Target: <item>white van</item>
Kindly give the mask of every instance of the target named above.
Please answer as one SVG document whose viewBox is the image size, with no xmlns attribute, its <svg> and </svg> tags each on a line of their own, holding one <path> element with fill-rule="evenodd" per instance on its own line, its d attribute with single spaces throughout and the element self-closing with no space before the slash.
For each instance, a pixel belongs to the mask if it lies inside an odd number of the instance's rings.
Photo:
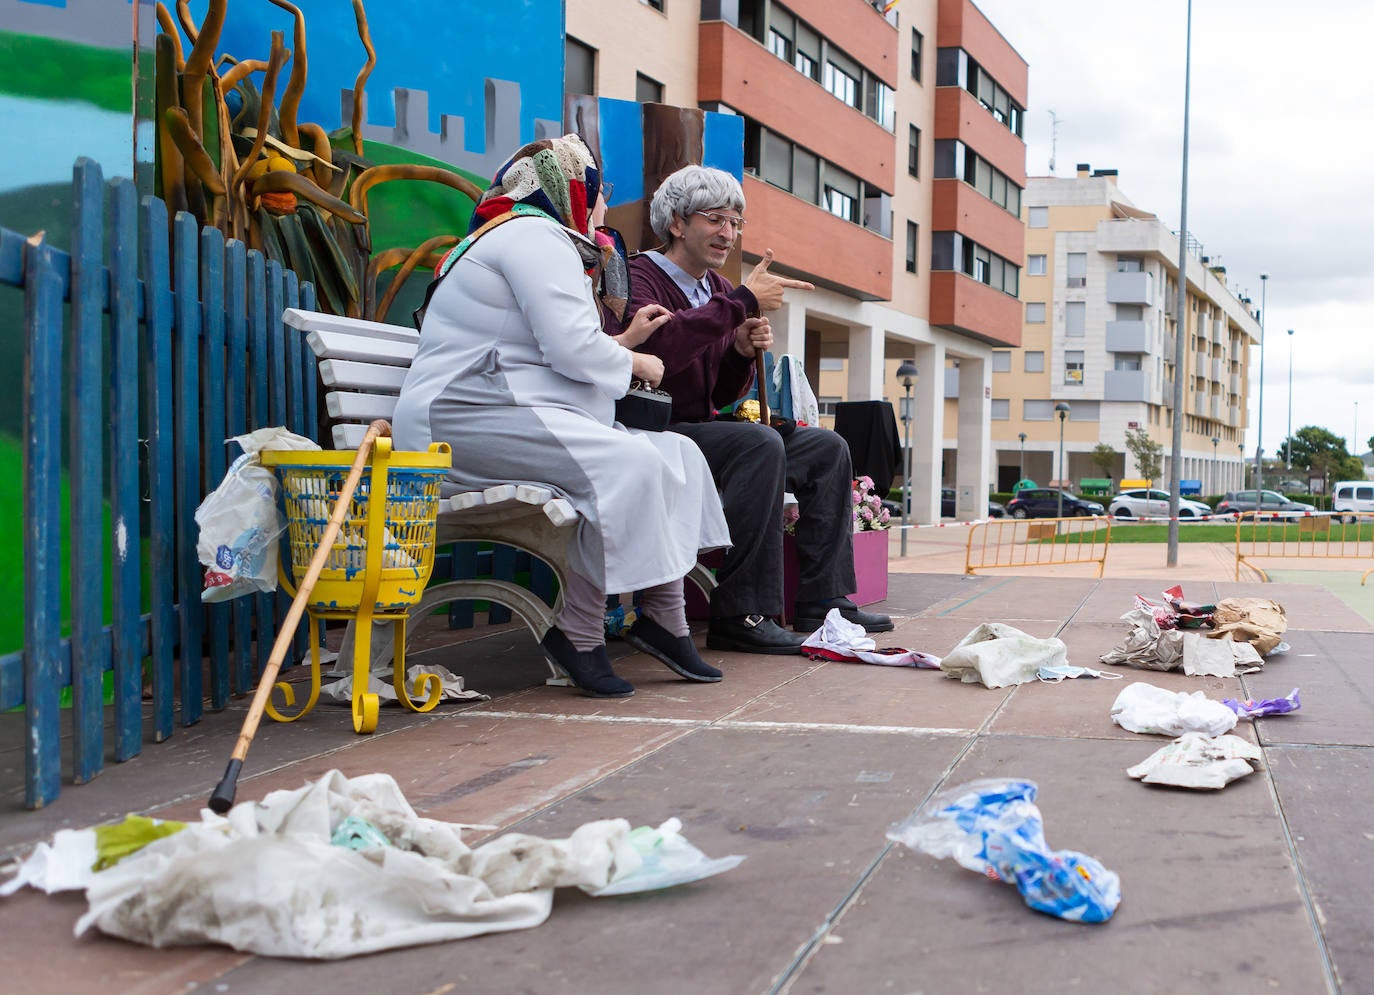
<svg viewBox="0 0 1374 995">
<path fill-rule="evenodd" d="M 1338 520 L 1353 522 L 1359 521 L 1356 513 L 1374 514 L 1374 481 L 1343 481 L 1336 484 L 1332 493 L 1332 507 Z"/>
</svg>

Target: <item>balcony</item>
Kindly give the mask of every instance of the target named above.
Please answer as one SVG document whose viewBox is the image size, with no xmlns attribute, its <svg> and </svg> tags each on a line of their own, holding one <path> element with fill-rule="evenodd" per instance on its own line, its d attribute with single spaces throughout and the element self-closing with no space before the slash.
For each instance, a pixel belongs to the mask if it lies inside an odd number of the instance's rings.
<svg viewBox="0 0 1374 995">
<path fill-rule="evenodd" d="M 1193 393 L 1193 401 L 1190 412 L 1200 415 L 1204 415 L 1207 410 L 1207 395 L 1203 392 L 1197 391 Z"/>
<path fill-rule="evenodd" d="M 1134 402 L 1144 402 L 1149 400 L 1149 384 L 1147 371 L 1121 370 L 1106 370 L 1104 374 L 1103 401 Z"/>
<path fill-rule="evenodd" d="M 946 327 L 994 344 L 1020 347 L 1022 332 L 1022 304 L 1019 300 L 961 273 L 949 271 L 935 271 L 930 274 L 930 324 Z M 835 261 L 828 252 L 828 261 L 833 265 Z M 751 220 L 753 208 L 750 200 Z"/>
<path fill-rule="evenodd" d="M 1214 420 L 1220 420 L 1222 407 L 1220 394 L 1210 397 L 1210 417 Z"/>
<path fill-rule="evenodd" d="M 1231 394 L 1240 394 L 1242 379 L 1239 373 L 1231 373 L 1229 384 Z"/>
<path fill-rule="evenodd" d="M 1195 355 L 1195 374 L 1199 377 L 1206 377 L 1208 366 L 1208 360 L 1205 354 L 1200 353 Z"/>
<path fill-rule="evenodd" d="M 1241 428 L 1246 427 L 1242 419 L 1242 410 L 1240 406 L 1232 404 L 1229 408 L 1229 425 L 1232 427 Z"/>
<path fill-rule="evenodd" d="M 832 215 L 826 211 L 746 173 L 743 187 L 748 206 L 749 223 L 743 242 L 747 256 L 758 259 L 766 248 L 773 248 L 779 265 L 819 285 L 862 300 L 891 300 L 893 251 L 891 241 L 861 226 Z M 1019 307 L 1016 319 L 1019 330 Z"/>
<path fill-rule="evenodd" d="M 966 183 L 956 179 L 940 178 L 932 181 L 932 231 L 957 231 L 1020 267 L 1023 262 L 1025 230 L 1021 219 L 998 206 Z"/>
<path fill-rule="evenodd" d="M 1106 299 L 1107 303 L 1153 306 L 1154 298 L 1153 274 L 1145 272 L 1120 272 L 1107 274 Z"/>
<path fill-rule="evenodd" d="M 1223 360 L 1219 359 L 1213 359 L 1211 366 L 1211 375 L 1210 379 L 1219 383 L 1223 381 L 1225 374 L 1225 364 Z"/>
<path fill-rule="evenodd" d="M 1106 321 L 1106 350 L 1110 352 L 1140 354 L 1150 352 L 1150 330 L 1146 322 L 1141 320 Z"/>
</svg>

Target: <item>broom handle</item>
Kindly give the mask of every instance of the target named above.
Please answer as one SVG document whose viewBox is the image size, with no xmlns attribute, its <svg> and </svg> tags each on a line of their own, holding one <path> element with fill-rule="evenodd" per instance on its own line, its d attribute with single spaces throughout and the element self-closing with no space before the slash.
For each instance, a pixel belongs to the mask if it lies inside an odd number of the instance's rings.
<svg viewBox="0 0 1374 995">
<path fill-rule="evenodd" d="M 755 356 L 755 369 L 757 385 L 757 393 L 760 415 L 760 423 L 766 426 L 771 424 L 769 405 L 767 397 L 765 351 L 756 349 Z"/>
<path fill-rule="evenodd" d="M 237 778 L 266 706 L 282 663 L 293 639 L 308 598 L 332 550 L 333 543 L 338 534 L 377 437 L 390 435 L 391 429 L 387 421 L 378 419 L 370 424 L 359 446 L 353 463 L 340 491 L 330 518 L 277 636 L 223 778 L 210 797 L 210 809 L 222 814 L 232 806 Z"/>
</svg>

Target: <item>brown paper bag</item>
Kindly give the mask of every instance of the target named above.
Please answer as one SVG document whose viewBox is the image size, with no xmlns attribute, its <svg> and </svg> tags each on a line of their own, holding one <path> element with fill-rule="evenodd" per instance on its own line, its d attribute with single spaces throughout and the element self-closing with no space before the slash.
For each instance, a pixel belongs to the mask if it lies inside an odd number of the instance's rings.
<svg viewBox="0 0 1374 995">
<path fill-rule="evenodd" d="M 1260 598 L 1228 598 L 1219 602 L 1213 615 L 1214 629 L 1208 637 L 1249 643 L 1262 655 L 1267 655 L 1278 645 L 1287 627 L 1286 617 L 1283 607 L 1272 600 Z"/>
</svg>

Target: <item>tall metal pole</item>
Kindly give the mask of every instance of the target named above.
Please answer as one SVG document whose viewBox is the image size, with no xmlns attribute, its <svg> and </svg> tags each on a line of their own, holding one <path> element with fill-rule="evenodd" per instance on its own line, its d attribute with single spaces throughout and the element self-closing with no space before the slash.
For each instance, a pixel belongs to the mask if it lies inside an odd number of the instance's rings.
<svg viewBox="0 0 1374 995">
<path fill-rule="evenodd" d="M 1267 316 L 1266 295 L 1268 274 L 1261 273 L 1260 277 L 1262 286 L 1261 297 L 1260 322 L 1261 331 L 1260 342 L 1260 367 L 1257 410 L 1257 439 L 1255 459 L 1255 472 L 1254 487 L 1258 491 L 1263 489 L 1262 468 L 1262 443 L 1265 349 L 1266 342 L 1265 325 Z"/>
<path fill-rule="evenodd" d="M 1290 351 L 1288 377 L 1288 404 L 1287 435 L 1285 443 L 1286 455 L 1286 467 L 1291 478 L 1292 457 L 1291 447 L 1292 443 L 1293 373 L 1293 344 L 1294 329 L 1288 329 L 1288 333 L 1290 345 Z"/>
<path fill-rule="evenodd" d="M 1024 447 L 1027 436 L 1025 432 L 1020 432 L 1018 436 L 1020 443 L 1020 461 L 1018 482 L 1025 479 L 1024 462 Z"/>
<path fill-rule="evenodd" d="M 1065 402 L 1060 402 L 1055 406 L 1059 419 L 1059 458 L 1057 498 L 1058 505 L 1056 517 L 1063 518 L 1063 491 L 1066 479 L 1064 461 L 1064 424 L 1071 407 Z"/>
<path fill-rule="evenodd" d="M 904 558 L 907 554 L 909 504 L 910 500 L 910 483 L 911 461 L 910 438 L 911 406 L 911 386 L 909 379 L 905 386 L 905 394 L 903 415 L 904 431 L 902 531 L 901 532 L 900 556 Z"/>
<path fill-rule="evenodd" d="M 1186 316 L 1187 280 L 1187 220 L 1189 129 L 1189 112 L 1191 81 L 1191 22 L 1192 0 L 1188 0 L 1186 16 L 1185 65 L 1185 87 L 1182 143 L 1181 198 L 1176 309 L 1175 373 L 1173 408 L 1170 503 L 1168 531 L 1167 567 L 1176 567 L 1178 562 L 1180 482 L 1183 472 L 1184 374 L 1184 356 L 1187 334 Z"/>
</svg>

